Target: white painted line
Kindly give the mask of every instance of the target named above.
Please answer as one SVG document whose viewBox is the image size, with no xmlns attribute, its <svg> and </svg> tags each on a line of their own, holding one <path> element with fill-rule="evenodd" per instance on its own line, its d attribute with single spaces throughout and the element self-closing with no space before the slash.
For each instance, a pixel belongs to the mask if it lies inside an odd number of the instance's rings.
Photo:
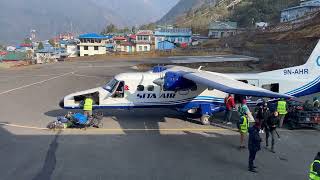
<svg viewBox="0 0 320 180">
<path fill-rule="evenodd" d="M 23 86 L 12 89 L 2 92 L 0 92 L 0 95 L 6 94 L 14 91 L 22 89 L 28 87 L 44 83 L 48 81 L 56 79 L 61 77 L 66 76 L 70 74 L 72 74 L 75 72 L 69 72 L 71 73 L 67 73 L 56 76 L 48 79 L 33 83 L 32 84 L 24 85 Z"/>
<path fill-rule="evenodd" d="M 73 73 L 74 76 L 84 77 L 97 78 L 104 78 L 104 79 L 108 77 L 97 76 L 85 75 L 81 74 Z"/>
</svg>

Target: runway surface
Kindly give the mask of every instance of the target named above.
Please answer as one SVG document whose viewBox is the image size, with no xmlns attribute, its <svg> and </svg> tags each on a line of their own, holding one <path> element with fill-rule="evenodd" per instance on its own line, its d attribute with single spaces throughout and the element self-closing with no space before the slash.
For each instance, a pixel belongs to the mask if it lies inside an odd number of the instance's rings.
<svg viewBox="0 0 320 180">
<path fill-rule="evenodd" d="M 0 116 L 0 180 L 10 180 L 71 179 L 149 179 L 229 179 L 251 180 L 260 179 L 294 179 L 307 179 L 309 167 L 316 153 L 320 150 L 319 141 L 319 132 L 312 130 L 300 130 L 294 131 L 280 130 L 281 139 L 276 142 L 276 155 L 263 148 L 258 154 L 256 162 L 260 173 L 254 174 L 247 172 L 247 165 L 248 153 L 246 149 L 241 151 L 237 149 L 239 137 L 237 132 L 215 126 L 203 126 L 187 119 L 173 110 L 163 109 L 141 109 L 128 111 L 124 110 L 108 110 L 104 111 L 105 116 L 103 120 L 104 127 L 100 129 L 53 131 L 49 131 L 44 128 L 49 122 L 55 120 L 56 116 L 64 115 L 66 111 L 59 108 L 58 103 L 66 94 L 103 85 L 116 74 L 136 70 L 129 68 L 139 63 L 144 63 L 149 60 L 140 61 L 112 60 L 108 61 L 97 61 L 65 62 L 53 64 L 39 65 L 22 69 L 6 70 L 0 70 L 0 97 L 1 101 Z"/>
</svg>

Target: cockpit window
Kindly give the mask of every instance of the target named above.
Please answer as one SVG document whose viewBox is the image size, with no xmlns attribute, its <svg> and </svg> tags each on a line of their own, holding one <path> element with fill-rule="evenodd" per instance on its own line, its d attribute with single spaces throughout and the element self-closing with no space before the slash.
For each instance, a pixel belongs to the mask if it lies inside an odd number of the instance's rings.
<svg viewBox="0 0 320 180">
<path fill-rule="evenodd" d="M 119 81 L 115 79 L 113 79 L 107 83 L 103 88 L 109 92 L 112 93 L 115 89 Z"/>
</svg>

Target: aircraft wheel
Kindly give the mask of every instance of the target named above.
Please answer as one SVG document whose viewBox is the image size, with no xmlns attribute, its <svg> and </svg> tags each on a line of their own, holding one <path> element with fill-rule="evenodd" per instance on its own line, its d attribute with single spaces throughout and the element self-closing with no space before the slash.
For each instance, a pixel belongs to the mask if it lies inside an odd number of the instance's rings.
<svg viewBox="0 0 320 180">
<path fill-rule="evenodd" d="M 204 125 L 210 125 L 210 119 L 209 121 L 210 116 L 208 115 L 202 115 L 200 119 L 201 124 Z"/>
</svg>

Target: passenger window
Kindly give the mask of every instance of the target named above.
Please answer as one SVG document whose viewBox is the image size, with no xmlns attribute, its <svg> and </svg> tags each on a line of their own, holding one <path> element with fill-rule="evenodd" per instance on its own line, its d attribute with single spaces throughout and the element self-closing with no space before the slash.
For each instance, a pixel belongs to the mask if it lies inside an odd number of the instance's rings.
<svg viewBox="0 0 320 180">
<path fill-rule="evenodd" d="M 266 84 L 262 85 L 262 88 L 265 89 L 270 90 L 270 91 L 279 93 L 279 83 L 275 83 L 273 84 Z"/>
<path fill-rule="evenodd" d="M 208 86 L 208 91 L 213 91 L 214 89 L 215 88 L 209 87 Z"/>
<path fill-rule="evenodd" d="M 144 86 L 142 85 L 138 85 L 137 87 L 137 91 L 144 91 Z"/>
<path fill-rule="evenodd" d="M 153 85 L 149 85 L 147 88 L 148 91 L 154 91 L 154 86 Z"/>
</svg>

